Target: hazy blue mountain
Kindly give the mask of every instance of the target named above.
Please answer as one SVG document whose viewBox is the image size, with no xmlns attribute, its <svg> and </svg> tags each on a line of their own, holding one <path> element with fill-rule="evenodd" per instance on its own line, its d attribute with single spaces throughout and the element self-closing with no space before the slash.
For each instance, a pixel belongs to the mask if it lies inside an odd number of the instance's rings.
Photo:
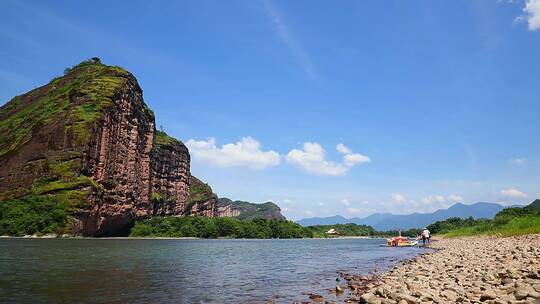
<svg viewBox="0 0 540 304">
<path fill-rule="evenodd" d="M 373 214 L 363 218 L 356 217 L 351 219 L 354 221 L 353 223 L 361 225 L 366 225 L 374 227 L 380 222 L 391 218 L 395 216 L 395 215 L 387 213 L 375 213 Z"/>
<path fill-rule="evenodd" d="M 321 218 L 321 217 L 308 218 L 296 221 L 303 226 L 322 225 L 326 225 L 352 223 L 371 226 L 377 230 L 392 230 L 399 229 L 422 228 L 436 221 L 443 220 L 452 217 L 458 217 L 489 218 L 493 218 L 497 212 L 501 211 L 504 207 L 502 205 L 494 203 L 479 202 L 471 205 L 466 205 L 461 203 L 457 203 L 447 209 L 441 209 L 431 213 L 416 213 L 404 215 L 381 214 L 377 213 L 363 218 L 353 218 L 347 219 L 341 216 L 337 216 Z"/>
<path fill-rule="evenodd" d="M 325 225 L 341 224 L 350 223 L 352 219 L 347 219 L 342 216 L 338 215 L 334 216 L 328 217 L 316 217 L 308 218 L 297 221 L 300 225 L 304 226 Z"/>
</svg>

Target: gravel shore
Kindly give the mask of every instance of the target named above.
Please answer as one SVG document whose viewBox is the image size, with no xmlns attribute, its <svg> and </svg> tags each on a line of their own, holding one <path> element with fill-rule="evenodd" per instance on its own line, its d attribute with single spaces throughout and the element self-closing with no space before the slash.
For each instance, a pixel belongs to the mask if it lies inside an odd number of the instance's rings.
<svg viewBox="0 0 540 304">
<path fill-rule="evenodd" d="M 338 302 L 353 303 L 390 303 L 401 304 L 426 303 L 540 303 L 540 235 L 529 235 L 525 236 L 501 238 L 489 237 L 476 237 L 456 239 L 441 239 L 431 244 L 434 251 L 404 262 L 379 277 L 365 277 L 342 274 L 337 286 Z M 325 301 L 330 304 L 335 301 Z M 317 301 L 324 299 L 311 299 Z"/>
</svg>

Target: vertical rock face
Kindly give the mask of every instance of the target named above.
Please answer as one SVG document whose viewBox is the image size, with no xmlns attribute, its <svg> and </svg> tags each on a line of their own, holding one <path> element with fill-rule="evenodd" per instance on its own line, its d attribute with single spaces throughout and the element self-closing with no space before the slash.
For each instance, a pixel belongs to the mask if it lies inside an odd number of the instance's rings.
<svg viewBox="0 0 540 304">
<path fill-rule="evenodd" d="M 184 213 L 189 192 L 190 164 L 190 158 L 187 147 L 184 144 L 162 132 L 157 132 L 154 148 L 152 152 L 152 177 L 151 184 L 152 195 L 151 199 L 152 203 L 152 215 L 160 216 L 175 215 L 180 215 Z"/>
<path fill-rule="evenodd" d="M 228 204 L 230 205 L 219 206 L 217 212 L 218 216 L 221 217 L 236 217 L 240 216 L 241 212 L 240 209 L 236 209 L 232 204 Z"/>
<path fill-rule="evenodd" d="M 134 220 L 154 215 L 196 215 L 215 216 L 215 201 L 189 201 L 190 175 L 190 158 L 188 150 L 181 142 L 161 132 L 156 132 L 154 115 L 144 102 L 141 89 L 133 76 L 123 69 L 94 62 L 82 62 L 65 75 L 40 88 L 16 97 L 0 108 L 0 201 L 27 195 L 47 195 L 67 204 L 74 219 L 73 228 L 74 233 L 90 236 L 123 235 L 127 233 Z"/>
<path fill-rule="evenodd" d="M 82 173 L 90 177 L 102 186 L 103 190 L 100 196 L 96 197 L 96 204 L 89 210 L 84 210 L 80 215 L 83 234 L 90 235 L 104 235 L 115 234 L 118 230 L 130 225 L 134 218 L 149 216 L 149 203 L 151 192 L 150 181 L 152 177 L 151 163 L 155 128 L 153 115 L 145 105 L 142 96 L 142 92 L 135 79 L 129 75 L 125 83 L 114 96 L 112 104 L 102 111 L 99 119 L 92 130 L 91 137 L 86 151 L 82 168 Z"/>
</svg>

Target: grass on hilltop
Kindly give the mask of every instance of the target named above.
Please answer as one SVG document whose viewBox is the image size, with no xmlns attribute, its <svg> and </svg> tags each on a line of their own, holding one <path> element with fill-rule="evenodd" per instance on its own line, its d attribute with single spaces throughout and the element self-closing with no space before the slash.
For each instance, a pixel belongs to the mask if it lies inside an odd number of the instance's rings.
<svg viewBox="0 0 540 304">
<path fill-rule="evenodd" d="M 5 105 L 0 108 L 0 135 L 0 157 L 17 149 L 36 135 L 38 131 L 47 126 L 56 123 L 63 123 L 66 129 L 72 129 L 78 142 L 83 143 L 89 139 L 93 123 L 98 119 L 101 110 L 113 104 L 114 97 L 126 83 L 129 73 L 120 67 L 104 65 L 98 58 L 92 58 L 65 70 L 65 76 L 55 78 L 47 85 L 33 90 L 25 94 L 15 97 Z M 151 111 L 145 106 L 146 110 L 152 115 Z"/>
</svg>

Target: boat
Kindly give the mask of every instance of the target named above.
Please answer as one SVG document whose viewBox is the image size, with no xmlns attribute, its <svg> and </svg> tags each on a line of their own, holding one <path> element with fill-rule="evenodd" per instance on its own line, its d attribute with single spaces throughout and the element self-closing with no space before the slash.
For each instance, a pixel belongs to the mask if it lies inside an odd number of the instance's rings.
<svg viewBox="0 0 540 304">
<path fill-rule="evenodd" d="M 415 239 L 413 239 L 406 237 L 401 236 L 401 231 L 399 231 L 399 236 L 391 238 L 386 239 L 387 241 L 387 245 L 385 246 L 394 247 L 407 247 L 418 246 L 418 241 Z"/>
<path fill-rule="evenodd" d="M 410 247 L 419 245 L 417 240 L 410 239 L 407 237 L 397 236 L 399 237 L 395 237 L 387 239 L 387 246 L 394 247 Z"/>
</svg>

